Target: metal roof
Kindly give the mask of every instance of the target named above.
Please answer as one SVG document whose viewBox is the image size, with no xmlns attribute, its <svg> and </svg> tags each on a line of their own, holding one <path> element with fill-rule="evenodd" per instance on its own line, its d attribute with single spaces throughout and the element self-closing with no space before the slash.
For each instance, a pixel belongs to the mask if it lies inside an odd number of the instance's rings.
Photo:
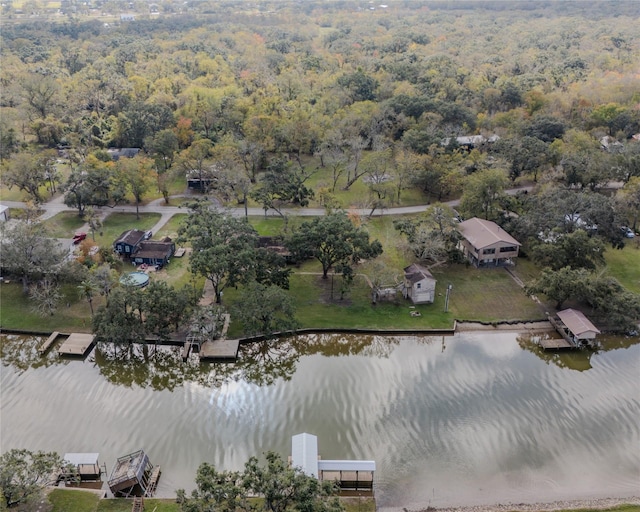
<svg viewBox="0 0 640 512">
<path fill-rule="evenodd" d="M 517 246 L 521 245 L 519 242 L 494 222 L 475 217 L 459 223 L 459 229 L 462 235 L 472 244 L 475 249 L 482 249 L 499 242 L 508 243 Z"/>
<path fill-rule="evenodd" d="M 600 332 L 586 317 L 582 312 L 570 308 L 559 312 L 556 314 L 564 324 L 575 336 L 579 337 L 587 333 L 592 333 L 599 334 Z"/>
<path fill-rule="evenodd" d="M 376 471 L 376 465 L 375 461 L 369 460 L 319 460 L 317 463 L 319 470 L 324 471 Z"/>
<path fill-rule="evenodd" d="M 65 462 L 74 465 L 91 465 L 98 464 L 99 453 L 66 453 L 63 458 Z"/>
<path fill-rule="evenodd" d="M 318 476 L 318 455 L 317 436 L 306 433 L 301 433 L 292 437 L 292 466 L 300 468 L 305 474 L 317 478 Z"/>
</svg>

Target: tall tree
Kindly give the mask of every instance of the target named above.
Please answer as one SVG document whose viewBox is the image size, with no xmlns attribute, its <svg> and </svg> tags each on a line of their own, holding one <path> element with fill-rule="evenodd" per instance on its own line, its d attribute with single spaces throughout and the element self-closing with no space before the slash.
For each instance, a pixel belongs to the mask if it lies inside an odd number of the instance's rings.
<svg viewBox="0 0 640 512">
<path fill-rule="evenodd" d="M 210 281 L 213 287 L 217 303 L 221 303 L 222 293 L 225 288 L 243 282 L 250 277 L 255 258 L 255 251 L 258 237 L 256 232 L 246 220 L 239 219 L 210 208 L 206 203 L 191 203 L 191 211 L 185 221 L 178 230 L 178 241 L 189 241 L 193 248 L 190 258 L 190 270 L 195 274 L 201 275 Z"/>
<path fill-rule="evenodd" d="M 60 248 L 55 240 L 48 238 L 45 228 L 38 222 L 19 221 L 10 226 L 3 226 L 3 235 L 0 242 L 2 266 L 4 270 L 19 277 L 22 283 L 24 292 L 28 293 L 30 282 L 38 281 L 47 277 L 54 282 L 56 274 L 61 274 L 66 263 L 66 252 Z"/>
<path fill-rule="evenodd" d="M 20 190 L 25 192 L 35 203 L 41 203 L 43 199 L 40 189 L 49 182 L 52 187 L 55 180 L 55 175 L 52 171 L 51 154 L 47 152 L 41 152 L 37 154 L 22 152 L 14 155 L 9 159 L 4 162 L 3 179 L 10 189 L 15 186 Z"/>
<path fill-rule="evenodd" d="M 136 207 L 136 218 L 139 219 L 139 205 L 145 195 L 157 181 L 157 174 L 150 159 L 138 156 L 130 159 L 120 159 L 117 163 L 117 170 L 120 174 L 120 178 L 124 182 L 134 198 Z"/>
<path fill-rule="evenodd" d="M 234 316 L 238 318 L 243 327 L 245 334 L 250 336 L 259 335 L 270 336 L 274 333 L 295 330 L 299 325 L 295 318 L 295 307 L 292 299 L 285 290 L 275 285 L 265 285 L 253 282 L 243 288 L 239 305 L 235 309 Z"/>
<path fill-rule="evenodd" d="M 261 180 L 260 186 L 253 191 L 252 197 L 261 204 L 266 213 L 270 209 L 276 211 L 280 216 L 284 217 L 282 209 L 284 205 L 289 204 L 303 206 L 307 206 L 310 199 L 314 197 L 314 193 L 312 189 L 308 188 L 305 183 L 313 172 L 308 172 L 303 169 L 294 168 L 289 161 L 281 159 L 277 159 L 270 165 L 268 170 Z"/>
<path fill-rule="evenodd" d="M 3 498 L 4 505 L 9 508 L 31 504 L 31 510 L 35 510 L 37 506 L 35 502 L 43 496 L 46 486 L 51 484 L 51 475 L 58 469 L 63 467 L 64 463 L 61 457 L 56 452 L 34 452 L 24 449 L 11 449 L 0 456 L 0 494 Z"/>
<path fill-rule="evenodd" d="M 478 216 L 488 220 L 492 220 L 496 218 L 501 201 L 503 199 L 507 181 L 506 173 L 500 169 L 487 169 L 474 173 L 468 177 L 465 182 L 463 195 L 460 203 L 460 207 L 467 217 L 471 217 Z"/>
<path fill-rule="evenodd" d="M 323 276 L 326 280 L 329 269 L 338 264 L 345 272 L 349 272 L 355 264 L 362 260 L 373 259 L 382 253 L 382 247 L 379 241 L 370 242 L 368 233 L 364 228 L 355 226 L 344 211 L 337 211 L 323 217 L 316 218 L 311 221 L 303 222 L 287 241 L 287 245 L 295 259 L 302 260 L 308 258 L 315 258 L 321 263 Z"/>
<path fill-rule="evenodd" d="M 285 512 L 292 509 L 301 512 L 344 512 L 337 495 L 338 489 L 335 483 L 328 481 L 320 482 L 317 478 L 304 474 L 301 469 L 291 467 L 276 453 L 268 452 L 263 455 L 267 462 L 261 464 L 257 457 L 252 457 L 245 463 L 244 472 L 217 471 L 215 467 L 205 462 L 199 466 L 196 478 L 197 487 L 188 497 L 184 490 L 177 490 L 178 499 L 182 512 L 208 512 L 214 510 L 225 512 L 248 512 L 252 510 L 260 510 L 264 512 Z M 261 504 L 257 506 L 248 502 L 248 496 L 262 496 Z"/>
</svg>

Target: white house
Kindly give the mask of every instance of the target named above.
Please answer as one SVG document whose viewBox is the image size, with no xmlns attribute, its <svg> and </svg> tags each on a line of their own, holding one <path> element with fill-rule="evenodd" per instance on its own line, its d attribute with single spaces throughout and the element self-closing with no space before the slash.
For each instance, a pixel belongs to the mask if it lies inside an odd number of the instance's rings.
<svg viewBox="0 0 640 512">
<path fill-rule="evenodd" d="M 410 299 L 414 304 L 433 303 L 435 298 L 435 294 L 436 280 L 428 269 L 416 263 L 404 268 L 404 273 L 403 296 Z"/>
</svg>

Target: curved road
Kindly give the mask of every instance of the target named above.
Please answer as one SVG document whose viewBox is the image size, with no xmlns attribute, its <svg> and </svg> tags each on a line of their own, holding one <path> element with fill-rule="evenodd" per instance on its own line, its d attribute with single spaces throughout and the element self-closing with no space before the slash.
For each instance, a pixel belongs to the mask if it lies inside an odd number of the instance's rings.
<svg viewBox="0 0 640 512">
<path fill-rule="evenodd" d="M 161 213 L 161 218 L 151 230 L 155 233 L 170 220 L 173 215 L 181 213 L 186 213 L 186 209 L 180 206 L 166 206 L 163 199 L 157 199 L 146 205 L 141 205 L 139 209 L 140 213 Z M 46 220 L 61 212 L 76 211 L 76 209 L 65 206 L 62 195 L 38 206 L 44 211 L 39 220 Z M 413 214 L 425 211 L 430 205 L 422 205 L 388 208 L 375 210 L 372 216 Z M 323 208 L 285 208 L 281 210 L 285 215 L 306 216 L 312 217 L 325 215 L 327 211 Z M 103 219 L 112 213 L 119 212 L 136 213 L 136 205 L 127 204 L 113 207 L 101 207 L 95 208 Z M 529 192 L 534 188 L 531 186 L 509 189 L 505 191 L 508 195 L 514 195 L 520 192 Z M 266 211 L 262 208 L 251 207 L 247 209 L 249 216 L 264 216 Z M 2 204 L 12 208 L 26 208 L 26 203 L 15 201 L 2 201 Z M 224 208 L 235 216 L 244 216 L 246 211 L 244 207 Z M 371 209 L 349 209 L 364 217 L 370 216 Z M 444 202 L 443 204 L 454 207 L 459 205 L 460 199 Z M 274 210 L 267 210 L 266 216 L 278 217 L 280 215 Z M 171 196 L 175 197 L 191 197 L 189 196 Z M 216 204 L 215 200 L 211 203 Z"/>
</svg>

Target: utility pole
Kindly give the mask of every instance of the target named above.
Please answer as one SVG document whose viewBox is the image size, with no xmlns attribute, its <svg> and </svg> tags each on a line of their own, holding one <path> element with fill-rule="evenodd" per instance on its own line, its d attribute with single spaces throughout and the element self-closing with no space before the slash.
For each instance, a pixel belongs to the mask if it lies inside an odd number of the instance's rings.
<svg viewBox="0 0 640 512">
<path fill-rule="evenodd" d="M 449 284 L 447 288 L 445 302 L 445 307 L 444 312 L 448 312 L 449 301 L 450 293 L 452 289 L 452 284 Z"/>
</svg>

